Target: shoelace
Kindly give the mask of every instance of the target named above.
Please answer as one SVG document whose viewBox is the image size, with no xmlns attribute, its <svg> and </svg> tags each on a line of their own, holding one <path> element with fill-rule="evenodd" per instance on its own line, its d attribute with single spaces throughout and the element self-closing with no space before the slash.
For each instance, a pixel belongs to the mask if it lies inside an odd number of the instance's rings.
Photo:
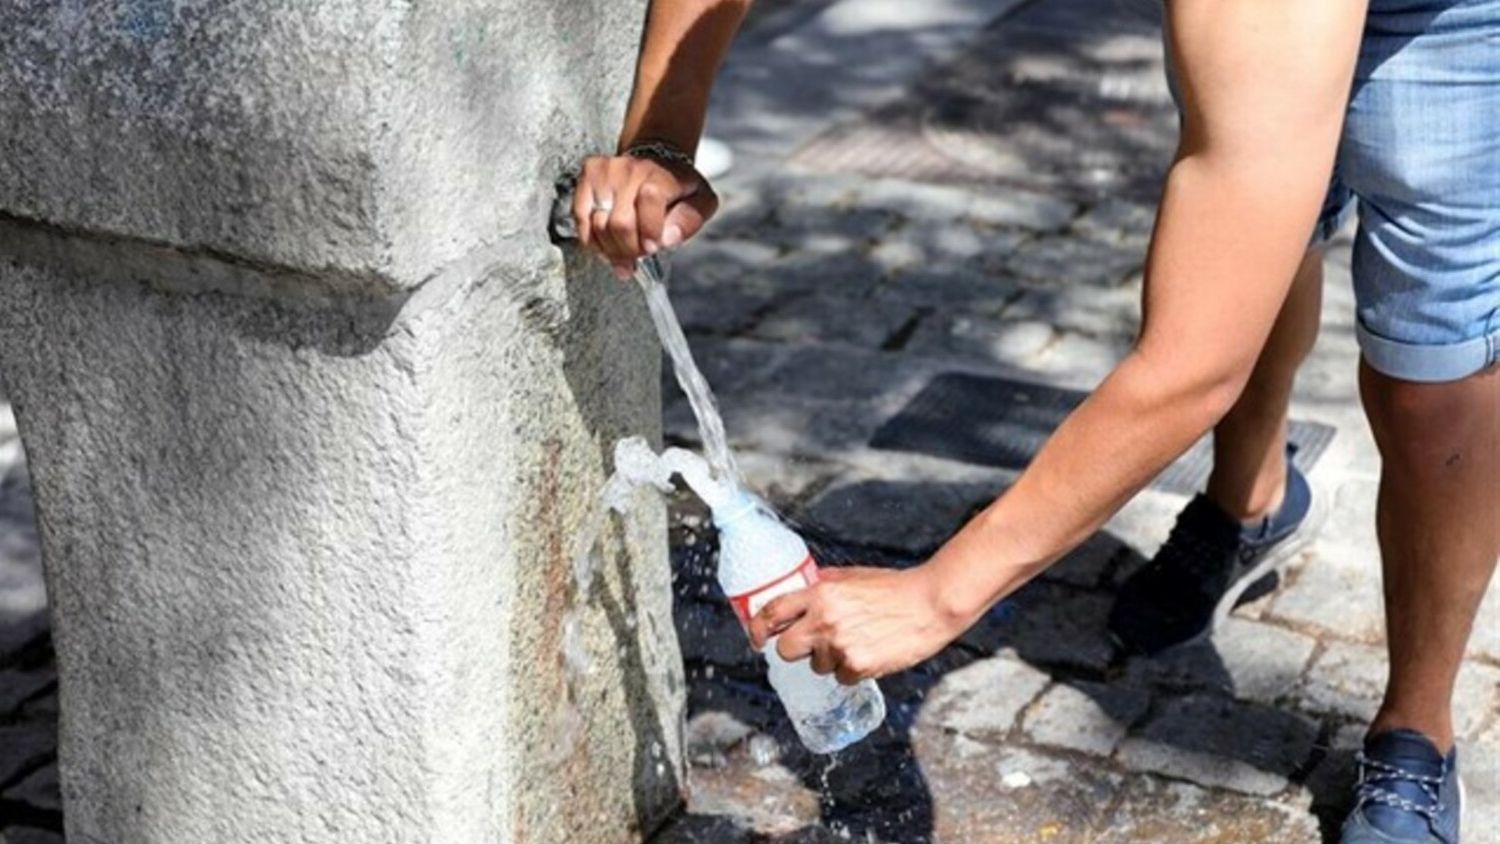
<svg viewBox="0 0 1500 844">
<path fill-rule="evenodd" d="M 1445 776 L 1430 776 L 1413 773 L 1367 756 L 1361 750 L 1356 757 L 1359 767 L 1359 779 L 1356 794 L 1359 805 L 1369 802 L 1375 802 L 1421 816 L 1433 825 L 1437 825 L 1438 815 L 1445 810 L 1439 792 Z M 1432 802 L 1425 806 L 1387 789 L 1382 783 L 1401 781 L 1415 783 Z"/>
</svg>

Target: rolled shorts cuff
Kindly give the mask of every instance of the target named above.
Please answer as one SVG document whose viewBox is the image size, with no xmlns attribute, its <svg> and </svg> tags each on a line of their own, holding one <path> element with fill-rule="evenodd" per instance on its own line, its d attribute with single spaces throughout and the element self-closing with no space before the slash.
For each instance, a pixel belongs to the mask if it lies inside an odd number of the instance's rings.
<svg viewBox="0 0 1500 844">
<path fill-rule="evenodd" d="M 1416 344 L 1394 340 L 1376 333 L 1361 321 L 1356 324 L 1356 335 L 1364 360 L 1374 369 L 1390 377 L 1406 381 L 1436 383 L 1460 380 L 1480 372 L 1500 361 L 1500 310 L 1489 318 L 1486 335 L 1451 344 Z"/>
</svg>

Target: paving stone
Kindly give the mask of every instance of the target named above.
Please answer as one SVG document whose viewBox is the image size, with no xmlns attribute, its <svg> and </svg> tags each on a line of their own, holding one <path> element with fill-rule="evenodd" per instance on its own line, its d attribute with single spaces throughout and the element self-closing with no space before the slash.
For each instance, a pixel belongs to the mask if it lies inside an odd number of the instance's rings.
<svg viewBox="0 0 1500 844">
<path fill-rule="evenodd" d="M 1119 560 L 1134 556 L 1133 550 L 1108 533 L 1100 532 L 1092 536 L 1082 544 L 1042 573 L 1042 579 L 1084 588 L 1090 588 L 1102 585 L 1109 573 Z"/>
<path fill-rule="evenodd" d="M 1308 759 L 1319 731 L 1316 725 L 1303 717 L 1271 708 L 1204 695 L 1195 695 L 1168 700 L 1120 745 L 1117 757 L 1126 767 L 1250 794 L 1271 795 L 1287 787 L 1288 777 Z"/>
<path fill-rule="evenodd" d="M 1139 329 L 1141 292 L 1139 283 L 1124 286 L 1103 288 L 1078 285 L 1055 287 L 1028 287 L 1002 311 L 1000 316 L 1006 320 L 1024 320 L 1039 321 L 1065 331 L 1116 341 L 1133 342 Z"/>
<path fill-rule="evenodd" d="M 33 809 L 51 812 L 61 812 L 62 806 L 57 763 L 53 762 L 35 771 L 15 785 L 5 790 L 0 796 L 7 800 L 18 802 Z"/>
<path fill-rule="evenodd" d="M 969 516 L 994 498 L 998 490 L 991 485 L 940 483 L 917 481 L 855 480 L 836 485 L 819 494 L 800 515 L 800 519 L 821 531 L 848 541 L 916 554 L 930 552 L 960 528 Z"/>
<path fill-rule="evenodd" d="M 1101 673 L 1115 662 L 1116 650 L 1106 630 L 1111 597 L 1093 592 L 1081 590 L 1054 581 L 1034 581 L 996 606 L 961 638 L 967 646 L 986 652 L 1010 647 L 1026 662 L 1036 665 Z"/>
<path fill-rule="evenodd" d="M 1096 756 L 1109 756 L 1114 752 L 1132 724 L 1145 714 L 1150 701 L 1149 692 L 1126 685 L 1109 685 L 1086 682 L 1057 683 L 1028 709 L 1022 723 L 1023 731 L 1033 742 L 1069 749 Z"/>
<path fill-rule="evenodd" d="M 895 353 L 836 346 L 792 346 L 786 358 L 768 373 L 765 380 L 767 387 L 778 394 L 820 400 L 870 400 L 894 393 L 916 392 L 928 379 L 931 372 L 913 365 L 912 360 Z"/>
<path fill-rule="evenodd" d="M 1375 643 L 1383 640 L 1384 628 L 1383 600 L 1380 585 L 1380 556 L 1374 537 L 1374 518 L 1375 482 L 1351 478 L 1337 488 L 1328 520 L 1319 532 L 1305 561 L 1291 572 L 1288 583 L 1270 606 L 1267 616 L 1307 628 L 1316 628 L 1339 636 Z"/>
<path fill-rule="evenodd" d="M 1052 343 L 1058 333 L 1052 325 L 1038 321 L 1005 321 L 964 314 L 930 318 L 922 322 L 906 348 L 916 354 L 969 357 L 1023 368 Z"/>
<path fill-rule="evenodd" d="M 781 835 L 795 832 L 818 821 L 820 815 L 818 795 L 802 784 L 795 774 L 782 765 L 774 762 L 763 764 L 755 759 L 747 747 L 731 753 L 725 765 L 717 768 L 693 768 L 689 770 L 688 811 L 692 814 L 727 818 L 737 825 L 761 835 Z"/>
<path fill-rule="evenodd" d="M 1048 380 L 1058 385 L 1076 389 L 1091 390 L 1119 364 L 1131 350 L 1133 342 L 1122 336 L 1096 337 L 1069 331 L 1058 331 L 1053 340 L 1032 359 L 1028 368 L 1047 376 Z"/>
<path fill-rule="evenodd" d="M 0 727 L 0 786 L 10 783 L 23 773 L 56 753 L 56 728 L 50 724 L 24 724 Z"/>
<path fill-rule="evenodd" d="M 1048 675 L 1016 659 L 1002 656 L 983 659 L 949 673 L 928 693 L 924 707 L 918 717 L 918 730 L 937 729 L 973 737 L 1003 737 L 1015 724 L 1020 713 L 1049 683 Z"/>
<path fill-rule="evenodd" d="M 863 207 L 876 208 L 897 214 L 908 219 L 943 224 L 954 224 L 967 215 L 974 202 L 974 192 L 962 187 L 930 184 L 906 180 L 873 178 L 861 180 L 853 195 L 853 201 Z"/>
<path fill-rule="evenodd" d="M 836 296 L 815 294 L 786 301 L 763 318 L 751 333 L 755 336 L 768 341 L 806 343 L 840 343 L 872 349 L 878 349 L 897 334 L 905 325 L 916 317 L 915 309 L 902 303 L 879 299 L 850 299 Z"/>
<path fill-rule="evenodd" d="M 8 827 L 0 831 L 0 844 L 64 844 L 64 837 L 58 832 L 31 827 Z"/>
<path fill-rule="evenodd" d="M 1155 224 L 1156 206 L 1146 203 L 1136 202 L 1116 197 L 1108 197 L 1095 204 L 1072 224 L 1073 229 L 1100 240 L 1110 239 L 1136 247 L 1143 247 L 1150 237 Z"/>
<path fill-rule="evenodd" d="M 1296 690 L 1316 646 L 1316 640 L 1311 637 L 1273 625 L 1231 617 L 1207 642 L 1184 649 L 1178 649 L 1151 659 L 1138 660 L 1141 669 L 1156 682 L 1175 687 L 1209 689 L 1242 699 L 1270 703 Z"/>
<path fill-rule="evenodd" d="M 13 669 L 0 671 L 0 718 L 4 718 L 17 710 L 24 701 L 37 695 L 56 682 L 56 670 L 52 665 L 42 668 L 29 670 Z"/>
<path fill-rule="evenodd" d="M 765 839 L 727 817 L 696 815 L 687 815 L 673 820 L 667 827 L 651 839 L 652 844 L 759 844 Z"/>
<path fill-rule="evenodd" d="M 1500 665 L 1500 577 L 1494 577 L 1476 618 L 1470 644 L 1470 650 L 1474 654 L 1488 660 L 1493 664 Z"/>
<path fill-rule="evenodd" d="M 1469 834 L 1500 829 L 1500 722 L 1472 742 L 1460 745 L 1459 769 L 1465 783 L 1467 801 L 1465 823 Z"/>
<path fill-rule="evenodd" d="M 1107 830 L 1095 840 L 1099 844 L 1236 844 L 1240 842 L 1317 842 L 1322 840 L 1316 819 L 1310 815 L 1273 801 L 1251 799 L 1242 796 L 1207 790 L 1190 784 L 1142 777 L 1132 780 L 1107 825 Z"/>
<path fill-rule="evenodd" d="M 23 460 L 17 458 L 8 466 L 0 466 L 0 665 L 8 664 L 25 647 L 45 634 L 48 628 L 46 588 L 39 545 L 37 538 L 30 478 Z"/>
<path fill-rule="evenodd" d="M 1045 237 L 1023 244 L 1008 261 L 1007 268 L 1017 276 L 1033 281 L 1057 284 L 1078 284 L 1101 287 L 1119 286 L 1142 267 L 1144 256 L 1134 249 L 1077 237 Z"/>
<path fill-rule="evenodd" d="M 748 339 L 696 336 L 689 338 L 689 348 L 697 365 L 711 388 L 720 396 L 737 394 L 763 382 L 768 374 L 785 358 L 787 351 L 779 346 Z M 683 400 L 684 397 L 669 363 L 664 360 L 662 374 L 664 386 L 663 393 L 665 401 Z"/>
<path fill-rule="evenodd" d="M 818 249 L 807 248 L 792 252 L 772 263 L 759 268 L 752 278 L 783 294 L 820 293 L 856 298 L 865 296 L 884 280 L 887 271 L 865 251 L 848 242 L 835 239 L 822 243 Z"/>
<path fill-rule="evenodd" d="M 969 741 L 962 735 L 934 734 L 915 737 L 914 748 L 933 800 L 930 838 L 917 829 L 912 836 L 885 839 L 903 842 L 929 840 L 943 844 L 1019 844 L 1023 842 L 1047 842 L 1051 844 L 1082 844 L 1094 841 L 1121 786 L 1123 778 L 1100 765 L 1075 763 L 1043 751 L 1005 745 L 991 745 Z"/>
<path fill-rule="evenodd" d="M 755 325 L 760 316 L 774 306 L 781 297 L 774 291 L 767 290 L 764 285 L 743 284 L 737 287 L 727 285 L 708 288 L 695 288 L 674 290 L 671 295 L 673 307 L 683 331 L 688 335 L 703 334 L 733 334 L 743 332 Z"/>
<path fill-rule="evenodd" d="M 1356 753 L 1362 748 L 1366 727 L 1361 724 L 1340 726 L 1328 741 L 1323 756 L 1308 774 L 1303 786 L 1311 798 L 1311 810 L 1324 821 L 1325 828 L 1337 829 L 1352 806 L 1354 789 L 1357 779 Z"/>
<path fill-rule="evenodd" d="M 755 271 L 769 264 L 782 254 L 777 246 L 744 239 L 711 237 L 706 230 L 705 235 L 692 240 L 672 257 L 669 286 L 673 292 L 683 289 L 721 289 L 735 285 Z"/>
<path fill-rule="evenodd" d="M 873 294 L 878 298 L 891 300 L 940 312 L 966 312 L 980 314 L 997 314 L 1016 298 L 1021 288 L 1013 278 L 1003 273 L 966 264 L 948 267 L 916 264 L 896 271 Z"/>
<path fill-rule="evenodd" d="M 851 460 L 851 455 L 865 451 L 869 440 L 890 413 L 880 406 L 880 397 L 867 401 L 853 399 L 825 401 L 813 397 L 778 394 L 768 389 L 756 392 L 721 393 L 718 398 L 730 441 L 737 451 L 758 450 L 773 455 L 808 457 L 824 460 Z M 685 400 L 679 400 L 668 406 L 664 419 L 664 431 L 675 442 L 699 445 L 700 438 L 696 420 Z"/>
<path fill-rule="evenodd" d="M 816 239 L 833 239 L 854 246 L 871 242 L 890 231 L 898 222 L 898 215 L 879 208 L 849 205 L 829 205 L 825 206 L 790 204 L 782 204 L 773 209 L 772 223 L 758 233 L 757 242 L 778 246 L 789 251 L 812 249 L 817 251 Z"/>
<path fill-rule="evenodd" d="M 966 215 L 969 219 L 990 225 L 1021 228 L 1038 231 L 1049 231 L 1062 227 L 1076 216 L 1078 209 L 1074 204 L 1058 198 L 1038 193 L 1009 189 L 990 188 L 975 193 Z"/>
<path fill-rule="evenodd" d="M 1334 641 L 1328 643 L 1309 668 L 1300 694 L 1304 706 L 1313 711 L 1345 716 L 1366 724 L 1375 717 L 1383 697 L 1389 667 L 1385 648 L 1352 643 Z M 1461 667 L 1454 694 L 1453 711 L 1455 733 L 1462 737 L 1474 736 L 1500 708 L 1500 669 L 1468 661 Z"/>
</svg>

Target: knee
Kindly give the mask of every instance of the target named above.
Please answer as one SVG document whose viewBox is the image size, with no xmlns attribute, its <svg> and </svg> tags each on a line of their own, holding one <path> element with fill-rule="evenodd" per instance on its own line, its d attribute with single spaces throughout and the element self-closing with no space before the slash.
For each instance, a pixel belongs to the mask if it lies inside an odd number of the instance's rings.
<svg viewBox="0 0 1500 844">
<path fill-rule="evenodd" d="M 1422 464 L 1435 460 L 1446 460 L 1472 442 L 1474 424 L 1485 416 L 1484 395 L 1461 383 L 1423 383 L 1399 380 L 1376 372 L 1367 365 L 1362 365 L 1360 383 L 1363 403 L 1378 445 L 1386 460 L 1399 460 Z"/>
</svg>

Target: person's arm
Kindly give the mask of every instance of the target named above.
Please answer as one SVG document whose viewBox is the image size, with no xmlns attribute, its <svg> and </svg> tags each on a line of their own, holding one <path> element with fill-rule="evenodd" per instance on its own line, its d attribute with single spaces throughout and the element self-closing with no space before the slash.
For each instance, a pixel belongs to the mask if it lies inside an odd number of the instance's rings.
<svg viewBox="0 0 1500 844">
<path fill-rule="evenodd" d="M 652 0 L 631 100 L 615 156 L 592 156 L 584 161 L 574 200 L 574 215 L 581 244 L 600 253 L 622 278 L 629 277 L 637 260 L 662 248 L 673 248 L 693 235 L 717 209 L 717 198 L 701 175 L 685 164 L 623 155 L 628 149 L 641 143 L 661 142 L 690 155 L 700 140 L 713 81 L 751 0 Z"/>
<path fill-rule="evenodd" d="M 1365 0 L 1176 0 L 1167 4 L 1169 35 L 1181 86 L 1185 121 L 1178 153 L 1167 180 L 1147 263 L 1143 328 L 1134 350 L 1060 427 L 1015 484 L 919 568 L 896 572 L 862 569 L 832 574 L 827 583 L 773 601 L 751 625 L 757 645 L 780 631 L 779 650 L 788 659 L 811 655 L 816 670 L 834 670 L 847 682 L 900 670 L 936 652 L 978 619 L 986 610 L 1099 529 L 1111 515 L 1227 413 L 1246 383 L 1307 246 L 1330 176 L 1364 20 Z"/>
</svg>

